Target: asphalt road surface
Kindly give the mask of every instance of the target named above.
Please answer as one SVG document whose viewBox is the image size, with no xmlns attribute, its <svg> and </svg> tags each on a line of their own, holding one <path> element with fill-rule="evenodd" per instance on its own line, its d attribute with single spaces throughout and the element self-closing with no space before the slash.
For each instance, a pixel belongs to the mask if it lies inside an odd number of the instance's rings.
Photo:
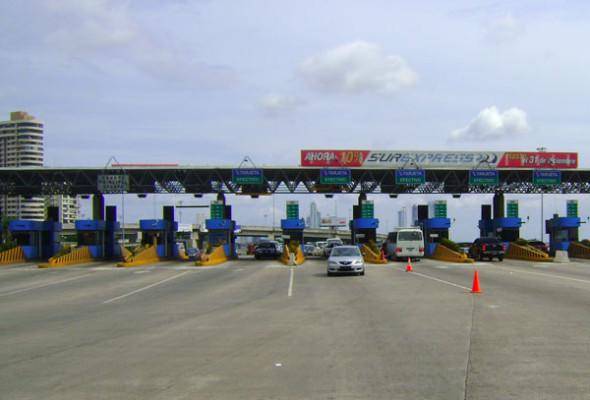
<svg viewBox="0 0 590 400">
<path fill-rule="evenodd" d="M 107 263 L 42 271 L 27 265 L 0 268 L 0 399 L 471 399 L 590 399 L 590 263 L 542 264 L 513 261 L 456 265 L 427 260 L 415 264 L 413 273 L 404 272 L 404 265 L 370 266 L 365 277 L 325 277 L 325 261 L 309 260 L 302 266 L 290 268 L 273 261 L 246 260 L 205 268 L 172 263 L 118 270 Z M 483 293 L 477 296 L 469 293 L 475 267 L 479 271 Z"/>
</svg>

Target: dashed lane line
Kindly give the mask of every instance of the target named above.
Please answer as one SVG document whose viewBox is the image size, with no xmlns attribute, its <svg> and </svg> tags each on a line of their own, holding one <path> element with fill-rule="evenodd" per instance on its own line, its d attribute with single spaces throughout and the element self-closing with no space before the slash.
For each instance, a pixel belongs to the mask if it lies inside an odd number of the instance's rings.
<svg viewBox="0 0 590 400">
<path fill-rule="evenodd" d="M 191 273 L 191 271 L 185 271 L 151 284 L 147 286 L 143 287 L 122 295 L 103 301 L 103 304 L 108 304 L 125 298 L 144 291 L 154 287 L 178 278 L 186 274 Z"/>
</svg>

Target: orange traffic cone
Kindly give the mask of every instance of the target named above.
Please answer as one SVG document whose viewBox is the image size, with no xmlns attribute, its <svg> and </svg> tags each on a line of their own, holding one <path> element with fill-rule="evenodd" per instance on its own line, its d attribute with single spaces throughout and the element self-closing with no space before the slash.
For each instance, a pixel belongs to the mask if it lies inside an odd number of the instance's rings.
<svg viewBox="0 0 590 400">
<path fill-rule="evenodd" d="M 471 293 L 481 293 L 480 285 L 479 280 L 478 272 L 479 271 L 475 270 L 472 287 Z"/>
<path fill-rule="evenodd" d="M 411 260 L 409 257 L 408 260 L 406 268 L 406 272 L 412 272 L 413 270 L 411 262 Z"/>
</svg>

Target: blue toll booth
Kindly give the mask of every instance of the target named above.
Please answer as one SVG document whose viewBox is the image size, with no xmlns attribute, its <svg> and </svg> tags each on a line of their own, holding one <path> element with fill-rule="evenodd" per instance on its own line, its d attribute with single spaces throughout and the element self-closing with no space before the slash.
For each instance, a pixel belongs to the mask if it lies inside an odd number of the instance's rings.
<svg viewBox="0 0 590 400">
<path fill-rule="evenodd" d="M 550 246 L 550 252 L 553 256 L 556 251 L 568 251 L 571 242 L 579 240 L 579 228 L 581 224 L 581 221 L 579 217 L 560 217 L 555 213 L 552 218 L 546 221 L 546 232 L 549 236 Z"/>
<path fill-rule="evenodd" d="M 236 258 L 237 256 L 235 245 L 235 238 L 236 222 L 230 219 L 207 219 L 205 222 L 206 228 L 208 232 L 208 240 L 210 245 L 214 248 L 219 246 L 223 246 L 226 257 L 231 258 Z"/>
<path fill-rule="evenodd" d="M 436 250 L 438 244 L 444 239 L 449 239 L 449 230 L 451 226 L 451 221 L 449 218 L 440 217 L 430 218 L 418 222 L 423 231 L 425 243 L 425 256 L 432 256 Z"/>
<path fill-rule="evenodd" d="M 287 244 L 291 241 L 298 241 L 300 245 L 303 245 L 304 235 L 305 223 L 303 219 L 281 219 L 281 225 L 282 233 L 285 238 L 285 244 Z"/>
<path fill-rule="evenodd" d="M 165 219 L 148 219 L 148 220 L 139 220 L 139 226 L 142 236 L 142 245 L 145 246 L 155 244 L 158 257 L 165 258 L 174 258 L 179 256 L 178 247 L 176 244 L 176 233 L 178 229 L 178 222 Z"/>
<path fill-rule="evenodd" d="M 51 257 L 58 252 L 60 247 L 59 240 L 59 235 L 62 229 L 62 224 L 57 222 L 51 221 L 14 220 L 9 222 L 8 230 L 16 241 L 17 245 L 21 247 L 27 260 L 43 260 Z"/>
<path fill-rule="evenodd" d="M 352 244 L 365 244 L 370 242 L 376 243 L 376 233 L 379 226 L 379 220 L 375 218 L 355 218 L 349 223 L 351 234 L 351 240 Z"/>
<path fill-rule="evenodd" d="M 518 215 L 518 202 L 514 200 L 508 201 L 508 216 L 505 215 L 505 205 L 503 193 L 498 192 L 494 195 L 493 202 L 493 219 L 492 216 L 492 205 L 482 205 L 481 219 L 478 224 L 480 232 L 480 237 L 494 237 L 505 243 L 514 242 L 520 238 L 520 229 L 523 223 L 521 218 Z"/>
<path fill-rule="evenodd" d="M 93 220 L 79 220 L 75 222 L 75 227 L 77 234 L 77 242 L 78 246 L 87 246 L 92 257 L 98 259 L 110 259 L 120 257 L 121 253 L 120 246 L 116 245 L 115 234 L 120 228 L 119 222 L 115 221 Z"/>
</svg>

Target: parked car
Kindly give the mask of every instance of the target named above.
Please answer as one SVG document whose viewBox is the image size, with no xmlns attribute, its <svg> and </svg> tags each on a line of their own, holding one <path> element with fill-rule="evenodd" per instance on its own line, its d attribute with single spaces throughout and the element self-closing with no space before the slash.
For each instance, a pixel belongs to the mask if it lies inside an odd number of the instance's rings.
<svg viewBox="0 0 590 400">
<path fill-rule="evenodd" d="M 281 255 L 281 251 L 277 242 L 271 241 L 263 242 L 257 245 L 254 254 L 256 259 L 269 258 L 276 259 Z"/>
<path fill-rule="evenodd" d="M 386 247 L 387 258 L 394 260 L 404 260 L 409 258 L 414 259 L 419 259 L 424 257 L 424 237 L 421 229 L 416 227 L 411 228 L 401 228 L 395 232 L 391 232 L 388 236 Z"/>
<path fill-rule="evenodd" d="M 469 250 L 469 257 L 478 260 L 482 260 L 487 259 L 491 261 L 496 257 L 499 261 L 503 261 L 505 250 L 503 245 L 498 239 L 494 238 L 489 238 L 485 237 L 483 238 L 479 238 L 474 241 Z"/>
<path fill-rule="evenodd" d="M 365 264 L 361 252 L 357 246 L 335 246 L 332 250 L 327 263 L 327 275 L 331 276 L 335 274 L 348 274 L 365 275 Z"/>
<path fill-rule="evenodd" d="M 343 244 L 342 239 L 338 238 L 327 239 L 327 243 L 323 250 L 324 252 L 324 257 L 326 258 L 330 257 L 331 252 L 333 248 L 338 246 L 342 246 Z"/>
<path fill-rule="evenodd" d="M 304 255 L 307 256 L 313 256 L 316 248 L 313 244 L 305 244 L 304 247 Z"/>
<path fill-rule="evenodd" d="M 529 240 L 528 243 L 531 246 L 548 254 L 549 254 L 549 248 L 546 243 L 543 242 L 538 240 Z"/>
<path fill-rule="evenodd" d="M 187 249 L 186 253 L 190 261 L 196 261 L 200 260 L 201 253 L 200 249 L 192 247 L 191 247 Z"/>
</svg>

